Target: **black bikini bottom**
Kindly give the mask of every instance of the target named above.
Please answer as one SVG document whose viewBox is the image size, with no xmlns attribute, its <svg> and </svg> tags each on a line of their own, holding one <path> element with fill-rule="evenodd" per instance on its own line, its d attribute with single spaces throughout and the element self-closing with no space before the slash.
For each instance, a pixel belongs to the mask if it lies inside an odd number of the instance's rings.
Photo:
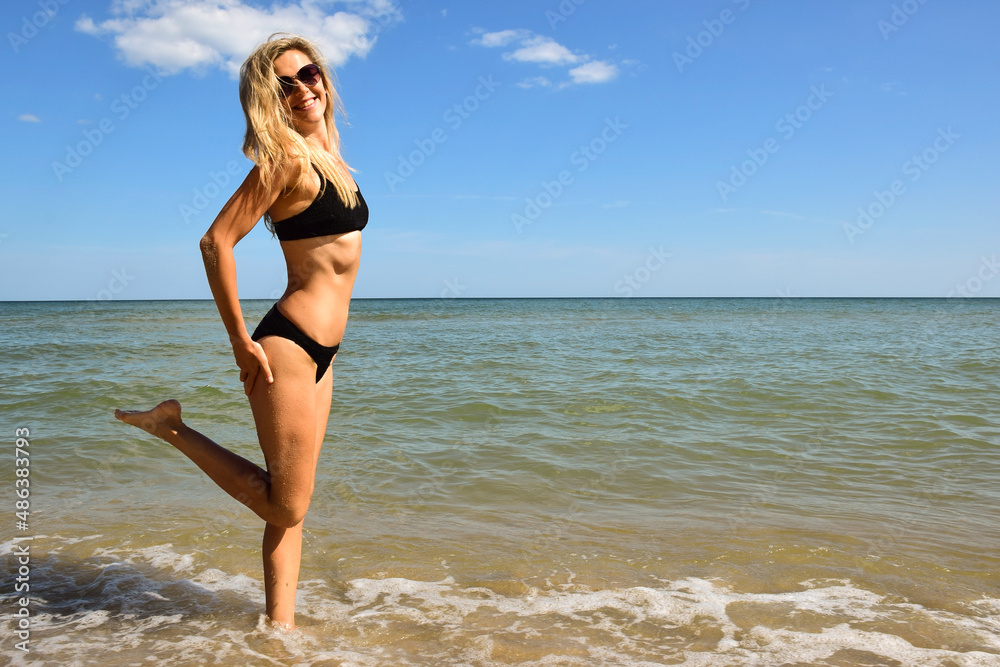
<svg viewBox="0 0 1000 667">
<path fill-rule="evenodd" d="M 255 342 L 266 336 L 276 336 L 285 338 L 297 344 L 313 359 L 317 366 L 316 377 L 316 383 L 320 381 L 331 363 L 340 346 L 339 344 L 329 347 L 321 345 L 315 341 L 303 332 L 280 312 L 275 304 L 261 320 L 251 337 Z"/>
</svg>

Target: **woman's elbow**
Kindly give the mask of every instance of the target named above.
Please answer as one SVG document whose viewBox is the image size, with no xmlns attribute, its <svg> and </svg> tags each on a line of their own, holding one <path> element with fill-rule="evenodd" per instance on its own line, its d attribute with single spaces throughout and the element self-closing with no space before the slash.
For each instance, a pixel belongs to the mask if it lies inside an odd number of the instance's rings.
<svg viewBox="0 0 1000 667">
<path fill-rule="evenodd" d="M 211 233 L 207 233 L 200 239 L 199 246 L 203 256 L 217 255 L 219 244 L 216 238 Z"/>
<path fill-rule="evenodd" d="M 201 254 L 206 267 L 213 267 L 217 265 L 219 253 L 219 245 L 217 240 L 210 234 L 206 233 L 201 239 L 199 243 Z"/>
</svg>

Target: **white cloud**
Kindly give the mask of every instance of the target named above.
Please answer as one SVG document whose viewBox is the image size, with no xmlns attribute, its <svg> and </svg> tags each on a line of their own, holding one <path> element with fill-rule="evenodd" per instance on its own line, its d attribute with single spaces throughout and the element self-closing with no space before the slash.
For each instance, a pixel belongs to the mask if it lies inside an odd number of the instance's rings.
<svg viewBox="0 0 1000 667">
<path fill-rule="evenodd" d="M 19 121 L 26 122 L 39 123 L 42 121 L 38 117 L 32 114 L 21 114 L 18 118 Z"/>
<path fill-rule="evenodd" d="M 607 82 L 613 80 L 618 75 L 618 69 L 616 65 L 602 61 L 591 61 L 568 71 L 574 83 L 585 83 L 590 84 Z"/>
<path fill-rule="evenodd" d="M 532 77 L 524 80 L 516 84 L 519 87 L 527 89 L 535 87 L 548 87 L 552 86 L 552 82 L 547 78 L 543 76 L 536 77 Z"/>
<path fill-rule="evenodd" d="M 587 58 L 573 54 L 569 49 L 549 38 L 537 36 L 522 41 L 522 47 L 513 52 L 503 54 L 504 60 L 513 60 L 523 62 L 532 62 L 547 65 L 561 65 L 574 64 Z"/>
<path fill-rule="evenodd" d="M 522 40 L 530 38 L 532 33 L 529 30 L 520 29 L 516 30 L 506 30 L 494 32 L 483 32 L 479 38 L 472 41 L 473 44 L 490 48 L 493 47 L 506 46 L 511 42 L 518 39 Z"/>
<path fill-rule="evenodd" d="M 593 59 L 590 55 L 583 53 L 575 53 L 564 45 L 547 36 L 538 35 L 527 29 L 513 29 L 491 32 L 478 28 L 473 31 L 479 36 L 469 43 L 489 48 L 515 46 L 514 50 L 504 52 L 502 56 L 505 61 L 511 61 L 536 64 L 548 68 L 559 66 L 576 66 L 568 71 L 570 79 L 554 87 L 558 90 L 575 84 L 588 84 L 608 82 L 616 78 L 619 72 L 618 66 L 612 63 Z M 547 77 L 537 76 L 528 78 L 517 84 L 520 88 L 552 87 L 553 83 Z"/>
<path fill-rule="evenodd" d="M 364 0 L 342 1 L 351 11 L 327 12 L 334 3 L 330 0 L 300 0 L 287 4 L 274 4 L 267 8 L 253 6 L 240 0 L 115 0 L 111 10 L 114 17 L 98 23 L 86 15 L 77 20 L 76 29 L 92 35 L 112 35 L 115 46 L 127 64 L 135 66 L 153 65 L 165 73 L 174 73 L 187 69 L 201 70 L 211 67 L 219 67 L 235 77 L 242 62 L 253 48 L 275 32 L 287 32 L 302 35 L 316 41 L 332 66 L 340 66 L 352 56 L 365 57 L 374 45 L 381 27 L 401 20 L 401 14 L 392 0 Z"/>
</svg>

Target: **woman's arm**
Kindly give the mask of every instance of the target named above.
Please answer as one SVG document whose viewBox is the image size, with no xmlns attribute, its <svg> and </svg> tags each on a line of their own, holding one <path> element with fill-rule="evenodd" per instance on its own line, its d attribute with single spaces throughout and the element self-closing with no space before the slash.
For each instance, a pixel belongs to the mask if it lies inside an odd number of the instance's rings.
<svg viewBox="0 0 1000 667">
<path fill-rule="evenodd" d="M 255 166 L 241 185 L 225 205 L 201 240 L 200 245 L 209 285 L 223 322 L 229 336 L 246 394 L 250 394 L 259 370 L 263 370 L 269 384 L 273 379 L 266 357 L 261 346 L 251 339 L 244 322 L 237 292 L 236 265 L 233 248 L 255 225 L 276 200 L 282 189 L 284 178 L 272 178 L 272 186 L 266 189 L 262 186 L 259 168 Z"/>
</svg>

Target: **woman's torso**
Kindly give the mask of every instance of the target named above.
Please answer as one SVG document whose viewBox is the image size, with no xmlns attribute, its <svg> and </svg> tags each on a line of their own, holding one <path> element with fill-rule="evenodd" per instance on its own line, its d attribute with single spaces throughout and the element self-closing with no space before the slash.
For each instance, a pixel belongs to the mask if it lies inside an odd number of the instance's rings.
<svg viewBox="0 0 1000 667">
<path fill-rule="evenodd" d="M 320 344 L 330 346 L 340 343 L 345 331 L 350 300 L 360 261 L 361 241 L 360 231 L 349 231 L 306 238 L 280 241 L 287 268 L 288 284 L 278 303 L 281 311 L 304 332 Z M 279 198 L 269 211 L 278 230 L 287 221 L 287 230 L 296 224 L 296 217 L 309 209 L 317 199 L 322 181 L 314 171 L 308 183 Z M 338 196 L 333 183 L 327 183 L 323 195 L 324 199 Z"/>
</svg>

